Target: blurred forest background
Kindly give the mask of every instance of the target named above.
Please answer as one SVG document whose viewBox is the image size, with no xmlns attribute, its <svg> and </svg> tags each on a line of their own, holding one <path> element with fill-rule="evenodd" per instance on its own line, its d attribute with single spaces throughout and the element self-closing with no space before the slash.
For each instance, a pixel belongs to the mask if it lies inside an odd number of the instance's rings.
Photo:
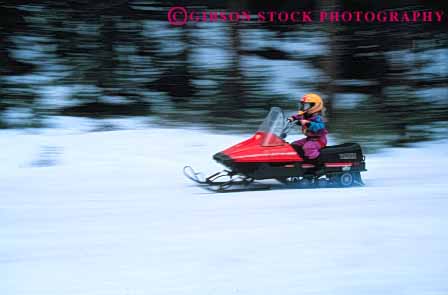
<svg viewBox="0 0 448 295">
<path fill-rule="evenodd" d="M 99 119 L 124 117 L 151 118 L 163 125 L 185 126 L 196 125 L 229 132 L 249 132 L 255 129 L 271 106 L 279 106 L 290 112 L 294 112 L 299 97 L 308 92 L 318 92 L 326 99 L 328 123 L 331 134 L 340 141 L 358 141 L 370 147 L 397 145 L 446 137 L 448 128 L 448 29 L 446 20 L 441 24 L 304 24 L 214 23 L 191 23 L 182 27 L 172 27 L 167 20 L 167 11 L 172 6 L 182 5 L 192 9 L 247 10 L 255 14 L 258 10 L 398 10 L 428 10 L 441 9 L 448 14 L 448 1 L 423 0 L 371 1 L 338 0 L 274 1 L 247 0 L 239 1 L 131 1 L 115 0 L 27 1 L 2 1 L 0 19 L 0 128 L 50 127 L 47 119 L 56 116 L 70 116 Z"/>
</svg>

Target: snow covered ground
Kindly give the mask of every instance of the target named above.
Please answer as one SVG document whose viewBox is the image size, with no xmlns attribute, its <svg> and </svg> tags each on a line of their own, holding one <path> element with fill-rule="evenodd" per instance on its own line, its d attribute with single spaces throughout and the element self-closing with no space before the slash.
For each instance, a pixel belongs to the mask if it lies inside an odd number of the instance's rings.
<svg viewBox="0 0 448 295">
<path fill-rule="evenodd" d="M 54 295 L 85 294 L 99 295 L 160 294 L 387 294 L 448 295 L 448 182 L 446 168 L 448 164 L 447 140 L 406 149 L 394 149 L 367 157 L 368 172 L 362 174 L 367 186 L 344 189 L 275 189 L 266 191 L 220 194 L 212 194 L 193 185 L 182 175 L 182 167 L 188 163 L 205 172 L 213 172 L 221 167 L 210 159 L 214 153 L 241 140 L 244 136 L 217 135 L 198 130 L 152 129 L 84 133 L 73 130 L 51 130 L 28 134 L 14 130 L 0 132 L 0 294 Z"/>
</svg>

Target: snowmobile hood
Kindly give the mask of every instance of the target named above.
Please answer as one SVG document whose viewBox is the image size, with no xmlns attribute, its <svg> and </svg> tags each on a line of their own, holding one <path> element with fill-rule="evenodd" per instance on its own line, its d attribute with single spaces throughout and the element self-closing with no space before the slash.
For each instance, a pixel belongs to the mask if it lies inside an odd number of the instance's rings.
<svg viewBox="0 0 448 295">
<path fill-rule="evenodd" d="M 268 146 L 262 145 L 262 142 L 266 135 L 258 131 L 255 135 L 248 139 L 226 149 L 225 150 L 214 155 L 215 160 L 227 166 L 230 166 L 234 163 L 269 162 L 299 162 L 303 161 L 294 149 L 286 142 L 282 139 L 274 135 Z"/>
</svg>

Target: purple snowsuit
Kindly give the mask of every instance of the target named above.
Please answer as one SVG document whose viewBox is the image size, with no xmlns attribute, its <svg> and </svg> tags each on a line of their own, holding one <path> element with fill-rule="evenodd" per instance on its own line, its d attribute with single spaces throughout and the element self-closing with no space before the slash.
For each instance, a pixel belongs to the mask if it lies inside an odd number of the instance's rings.
<svg viewBox="0 0 448 295">
<path fill-rule="evenodd" d="M 320 149 L 326 146 L 327 142 L 327 136 L 328 132 L 325 126 L 323 119 L 321 115 L 316 113 L 309 116 L 300 115 L 296 114 L 291 117 L 295 120 L 300 120 L 304 119 L 310 121 L 309 123 L 302 127 L 302 131 L 307 137 L 296 141 L 291 144 L 293 145 L 302 147 L 305 157 L 309 159 L 316 159 L 320 154 Z"/>
</svg>

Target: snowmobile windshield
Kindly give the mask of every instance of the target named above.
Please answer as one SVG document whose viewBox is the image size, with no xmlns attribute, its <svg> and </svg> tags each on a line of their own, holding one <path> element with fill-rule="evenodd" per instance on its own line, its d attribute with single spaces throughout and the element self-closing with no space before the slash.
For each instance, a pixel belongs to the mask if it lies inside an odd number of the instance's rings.
<svg viewBox="0 0 448 295">
<path fill-rule="evenodd" d="M 284 129 L 285 125 L 285 120 L 283 111 L 277 107 L 273 107 L 268 114 L 259 128 L 257 132 L 258 133 L 262 134 L 263 137 L 261 141 L 261 146 L 274 146 L 283 145 L 284 141 L 280 137 Z"/>
</svg>

